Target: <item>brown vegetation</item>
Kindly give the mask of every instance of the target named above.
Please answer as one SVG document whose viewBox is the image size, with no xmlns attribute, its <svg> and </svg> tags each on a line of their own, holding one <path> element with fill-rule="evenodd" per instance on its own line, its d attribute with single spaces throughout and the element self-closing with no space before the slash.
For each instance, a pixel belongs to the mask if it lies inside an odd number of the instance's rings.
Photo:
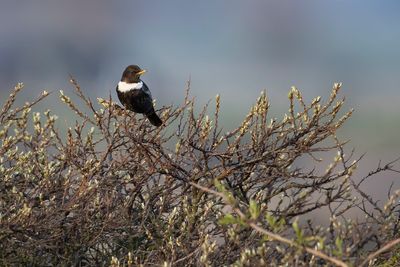
<svg viewBox="0 0 400 267">
<path fill-rule="evenodd" d="M 324 103 L 318 96 L 308 105 L 295 87 L 289 93 L 289 111 L 282 120 L 270 118 L 268 114 L 270 105 L 267 97 L 263 92 L 240 125 L 229 133 L 222 132 L 219 120 L 220 98 L 216 96 L 214 113 L 210 116 L 207 105 L 196 115 L 194 100 L 187 95 L 182 106 L 163 108 L 160 112 L 164 125 L 158 128 L 153 127 L 139 115 L 125 111 L 109 100 L 99 99 L 100 107 L 85 96 L 76 82 L 71 80 L 77 94 L 81 99 L 86 112 L 62 92 L 59 98 L 77 114 L 77 123 L 64 134 L 57 129 L 55 116 L 49 111 L 42 114 L 31 112 L 31 107 L 47 96 L 45 91 L 37 100 L 17 108 L 13 107 L 16 95 L 22 88 L 21 84 L 16 86 L 0 113 L 0 265 L 59 266 L 135 266 L 139 265 L 188 266 L 219 266 L 233 264 L 237 266 L 308 266 L 313 265 L 366 266 L 379 257 L 383 260 L 391 256 L 390 252 L 399 242 L 399 215 L 397 210 L 400 191 L 390 193 L 386 205 L 380 205 L 361 189 L 362 183 L 383 171 L 394 171 L 392 162 L 378 168 L 362 179 L 353 178 L 359 158 L 354 159 L 352 152 L 345 156 L 345 144 L 336 136 L 336 132 L 351 115 L 352 111 L 342 114 L 343 100 L 336 100 L 341 84 L 335 84 L 329 98 Z M 325 227 L 305 218 L 314 211 L 322 209 L 329 213 L 331 223 Z M 350 220 L 348 214 L 354 209 L 361 209 L 365 215 L 364 220 Z M 297 160 L 307 158 L 314 162 L 315 168 L 298 167 Z M 334 152 L 332 162 L 327 164 L 326 160 Z"/>
</svg>

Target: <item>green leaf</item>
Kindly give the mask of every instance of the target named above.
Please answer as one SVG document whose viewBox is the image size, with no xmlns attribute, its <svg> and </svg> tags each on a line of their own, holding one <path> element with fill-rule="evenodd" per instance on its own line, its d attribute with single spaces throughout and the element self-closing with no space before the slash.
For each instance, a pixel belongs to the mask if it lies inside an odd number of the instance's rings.
<svg viewBox="0 0 400 267">
<path fill-rule="evenodd" d="M 252 199 L 253 200 L 250 200 L 249 210 L 250 212 L 251 218 L 255 220 L 256 219 L 259 217 L 260 213 L 260 208 L 256 201 Z"/>
<path fill-rule="evenodd" d="M 224 186 L 221 182 L 216 179 L 214 179 L 214 184 L 218 192 L 222 192 L 222 193 L 226 192 L 226 190 Z"/>
<path fill-rule="evenodd" d="M 269 225 L 273 228 L 277 227 L 276 226 L 276 218 L 270 214 L 268 212 L 265 217 Z"/>
<path fill-rule="evenodd" d="M 231 214 L 226 214 L 221 218 L 219 220 L 219 224 L 224 225 L 234 224 L 239 223 L 238 219 L 236 218 Z"/>
<path fill-rule="evenodd" d="M 292 225 L 293 228 L 295 232 L 297 238 L 300 243 L 301 243 L 301 242 L 303 239 L 303 233 L 299 226 L 298 225 L 297 220 L 295 220 Z"/>
<path fill-rule="evenodd" d="M 317 247 L 319 250 L 324 250 L 325 246 L 324 244 L 325 240 L 323 237 L 317 237 L 318 240 Z"/>
<path fill-rule="evenodd" d="M 337 250 L 337 255 L 339 256 L 343 255 L 343 241 L 340 237 L 336 237 L 335 242 L 335 243 Z"/>
</svg>

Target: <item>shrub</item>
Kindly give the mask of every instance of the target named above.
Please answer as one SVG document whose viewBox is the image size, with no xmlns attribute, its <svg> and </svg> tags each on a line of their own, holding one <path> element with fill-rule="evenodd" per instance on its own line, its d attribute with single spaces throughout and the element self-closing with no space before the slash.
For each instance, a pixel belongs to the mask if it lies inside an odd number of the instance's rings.
<svg viewBox="0 0 400 267">
<path fill-rule="evenodd" d="M 64 133 L 57 129 L 55 116 L 48 110 L 42 114 L 31 112 L 31 108 L 48 96 L 46 91 L 37 99 L 20 107 L 14 107 L 16 96 L 23 88 L 22 83 L 16 86 L 1 110 L 0 149 L 0 265 L 59 266 L 132 266 L 141 265 L 186 266 L 220 266 L 225 265 L 246 266 L 302 266 L 319 265 L 358 266 L 384 262 L 393 255 L 389 252 L 400 242 L 398 230 L 399 224 L 397 209 L 400 190 L 390 194 L 386 204 L 381 206 L 360 188 L 364 182 L 382 171 L 396 171 L 391 162 L 376 169 L 356 183 L 355 172 L 359 158 L 354 158 L 353 153 L 345 154 L 345 143 L 337 137 L 336 132 L 351 115 L 352 111 L 342 114 L 344 99 L 338 100 L 338 94 L 341 84 L 335 84 L 326 103 L 319 96 L 307 104 L 298 89 L 292 88 L 289 94 L 289 111 L 282 120 L 269 118 L 270 102 L 263 92 L 241 124 L 228 133 L 223 133 L 219 121 L 220 97 L 216 97 L 213 115 L 208 115 L 210 107 L 206 106 L 199 112 L 195 113 L 195 101 L 189 97 L 189 82 L 185 101 L 178 107 L 164 107 L 160 112 L 164 123 L 163 127 L 155 128 L 139 115 L 126 111 L 108 99 L 100 99 L 95 103 L 85 96 L 78 84 L 71 78 L 72 85 L 84 106 L 79 106 L 61 91 L 60 98 L 77 116 L 76 124 Z M 325 226 L 308 218 L 313 212 L 322 210 L 329 214 L 330 224 Z M 362 220 L 349 219 L 348 214 L 355 209 L 361 209 L 366 217 Z M 307 158 L 312 161 L 305 167 L 300 167 L 299 161 Z M 322 155 L 333 158 L 328 165 L 319 159 Z"/>
</svg>

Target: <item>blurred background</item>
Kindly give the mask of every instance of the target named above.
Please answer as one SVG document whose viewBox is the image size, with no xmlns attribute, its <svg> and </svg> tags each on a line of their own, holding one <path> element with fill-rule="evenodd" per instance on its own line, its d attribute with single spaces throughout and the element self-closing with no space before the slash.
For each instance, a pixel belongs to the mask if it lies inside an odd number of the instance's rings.
<svg viewBox="0 0 400 267">
<path fill-rule="evenodd" d="M 365 0 L 343 1 L 232 0 L 220 1 L 208 0 L 198 1 L 158 0 L 134 1 L 80 0 L 60 1 L 48 0 L 30 1 L 0 0 L 0 95 L 3 100 L 17 82 L 24 82 L 26 87 L 19 100 L 24 102 L 39 94 L 44 89 L 55 92 L 41 107 L 53 109 L 56 114 L 68 114 L 58 99 L 58 89 L 71 96 L 73 89 L 68 82 L 68 75 L 72 74 L 90 97 L 106 97 L 110 94 L 116 99 L 115 88 L 125 66 L 135 63 L 149 71 L 143 78 L 151 89 L 158 106 L 182 103 L 186 82 L 190 77 L 192 84 L 191 93 L 201 105 L 220 94 L 222 99 L 222 117 L 226 131 L 240 123 L 262 90 L 266 90 L 272 105 L 272 115 L 279 117 L 288 109 L 287 93 L 292 85 L 297 86 L 308 101 L 319 95 L 326 99 L 334 82 L 343 81 L 342 93 L 347 99 L 346 108 L 355 108 L 354 114 L 339 135 L 351 140 L 349 147 L 355 147 L 358 155 L 367 153 L 359 170 L 359 176 L 366 175 L 370 169 L 376 167 L 379 160 L 388 161 L 400 156 L 400 34 L 400 1 L 381 1 Z M 400 176 L 386 173 L 368 183 L 368 189 L 374 196 L 385 197 L 387 187 Z M 61 122 L 68 119 L 63 115 Z"/>
</svg>

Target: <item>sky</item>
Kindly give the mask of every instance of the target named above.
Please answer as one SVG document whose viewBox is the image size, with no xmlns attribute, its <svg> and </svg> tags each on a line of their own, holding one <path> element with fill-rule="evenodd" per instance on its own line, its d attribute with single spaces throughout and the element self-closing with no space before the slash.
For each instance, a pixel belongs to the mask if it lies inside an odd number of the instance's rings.
<svg viewBox="0 0 400 267">
<path fill-rule="evenodd" d="M 323 0 L 278 0 L 274 1 L 250 0 L 211 0 L 195 1 L 173 0 L 169 1 L 155 0 L 138 1 L 74 0 L 67 1 L 47 0 L 30 1 L 24 0 L 0 0 L 0 95 L 3 100 L 17 82 L 24 82 L 26 88 L 21 101 L 29 100 L 44 89 L 55 92 L 46 105 L 63 114 L 56 95 L 59 89 L 70 95 L 73 89 L 68 83 L 69 74 L 74 76 L 88 95 L 92 97 L 107 97 L 110 93 L 116 98 L 115 87 L 126 65 L 136 64 L 148 70 L 143 79 L 149 86 L 159 105 L 180 104 L 183 98 L 186 81 L 191 78 L 191 92 L 200 105 L 220 94 L 222 101 L 222 118 L 227 129 L 238 125 L 262 90 L 266 90 L 275 115 L 281 118 L 288 108 L 287 93 L 293 85 L 301 90 L 305 98 L 310 100 L 317 96 L 328 97 L 334 82 L 343 81 L 342 95 L 346 97 L 346 109 L 355 108 L 353 117 L 340 132 L 343 138 L 351 140 L 350 145 L 360 154 L 366 153 L 365 166 L 374 166 L 378 160 L 390 160 L 400 156 L 400 107 L 398 103 L 400 98 L 400 2 L 393 0 L 382 1 L 366 0 Z M 380 178 L 387 184 L 394 176 Z M 375 184 L 382 184 L 380 179 Z"/>
</svg>

